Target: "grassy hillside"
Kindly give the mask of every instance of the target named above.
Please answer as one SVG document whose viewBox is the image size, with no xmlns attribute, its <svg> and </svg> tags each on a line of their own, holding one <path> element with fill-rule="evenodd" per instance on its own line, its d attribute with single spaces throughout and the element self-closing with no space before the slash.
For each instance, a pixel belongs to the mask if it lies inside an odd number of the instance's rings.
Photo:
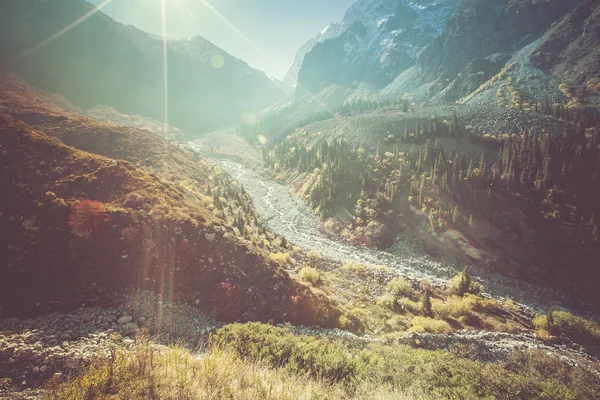
<svg viewBox="0 0 600 400">
<path fill-rule="evenodd" d="M 488 363 L 473 360 L 467 348 L 456 347 L 447 352 L 416 349 L 407 346 L 375 344 L 361 350 L 331 340 L 294 335 L 281 329 L 259 324 L 227 325 L 211 337 L 212 344 L 205 353 L 195 355 L 181 348 L 170 348 L 157 351 L 139 338 L 135 354 L 115 349 L 112 359 L 96 363 L 81 375 L 64 384 L 57 382 L 50 383 L 49 399 L 166 399 L 214 398 L 219 399 L 437 399 L 597 399 L 600 388 L 598 377 L 584 366 L 571 366 L 557 358 L 540 352 L 517 353 L 505 361 Z"/>
<path fill-rule="evenodd" d="M 167 298 L 194 303 L 226 320 L 272 320 L 335 326 L 341 313 L 330 301 L 294 281 L 269 255 L 279 249 L 281 241 L 262 225 L 247 194 L 212 163 L 198 155 L 145 131 L 102 124 L 63 110 L 51 104 L 33 89 L 9 79 L 3 81 L 0 132 L 0 152 L 1 185 L 7 194 L 0 201 L 2 241 L 7 244 L 0 251 L 3 261 L 0 300 L 2 315 L 31 313 L 83 301 L 109 301 L 112 288 L 128 285 L 157 291 Z"/>
</svg>

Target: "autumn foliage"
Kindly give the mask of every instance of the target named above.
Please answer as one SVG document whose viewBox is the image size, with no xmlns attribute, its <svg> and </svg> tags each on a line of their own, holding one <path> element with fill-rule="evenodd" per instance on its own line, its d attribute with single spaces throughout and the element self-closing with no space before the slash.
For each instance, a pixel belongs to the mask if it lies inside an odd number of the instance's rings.
<svg viewBox="0 0 600 400">
<path fill-rule="evenodd" d="M 110 216 L 104 204 L 91 200 L 85 199 L 77 202 L 71 207 L 69 225 L 72 234 L 82 237 L 88 237 L 92 232 L 97 231 L 103 227 L 110 218 Z"/>
</svg>

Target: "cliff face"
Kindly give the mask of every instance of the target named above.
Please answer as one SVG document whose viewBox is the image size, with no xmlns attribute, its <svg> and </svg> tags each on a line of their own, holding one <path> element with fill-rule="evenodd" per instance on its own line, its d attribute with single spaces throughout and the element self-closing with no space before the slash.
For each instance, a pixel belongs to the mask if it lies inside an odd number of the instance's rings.
<svg viewBox="0 0 600 400">
<path fill-rule="evenodd" d="M 303 96 L 306 90 L 311 93 L 315 93 L 333 84 L 352 86 L 364 82 L 381 89 L 388 84 L 401 72 L 415 63 L 418 55 L 434 38 L 440 34 L 455 3 L 454 0 L 433 1 L 423 0 L 415 2 L 383 0 L 360 0 L 349 9 L 341 23 L 340 33 L 334 38 L 328 39 L 316 44 L 306 55 L 298 76 L 299 87 L 303 90 L 297 90 L 297 95 Z"/>
<path fill-rule="evenodd" d="M 37 46 L 85 14 L 94 12 L 93 6 L 82 0 L 68 0 L 60 2 L 45 2 L 41 0 L 8 0 L 3 2 L 0 17 L 0 34 L 3 38 L 0 48 L 4 68 L 17 72 L 28 81 L 47 90 L 64 94 L 72 103 L 83 108 L 90 108 L 98 104 L 110 106 L 123 113 L 144 115 L 162 121 L 166 119 L 174 126 L 193 132 L 201 132 L 238 124 L 245 113 L 255 113 L 283 98 L 286 94 L 262 72 L 254 69 L 200 37 L 189 40 L 169 40 L 167 48 L 168 92 L 164 93 L 164 62 L 162 39 L 116 22 L 100 12 L 94 13 L 84 21 L 42 46 Z"/>
<path fill-rule="evenodd" d="M 598 67 L 600 63 L 600 5 L 597 1 L 587 0 L 580 2 L 575 9 L 556 22 L 544 35 L 530 58 L 532 64 L 553 72 L 557 76 L 562 77 L 569 85 L 581 85 L 591 79 L 600 77 L 600 71 Z"/>
</svg>

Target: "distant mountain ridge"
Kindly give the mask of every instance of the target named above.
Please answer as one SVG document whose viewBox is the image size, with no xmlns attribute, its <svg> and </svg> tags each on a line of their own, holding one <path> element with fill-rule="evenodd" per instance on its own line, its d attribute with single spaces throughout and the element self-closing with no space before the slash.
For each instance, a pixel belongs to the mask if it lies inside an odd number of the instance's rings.
<svg viewBox="0 0 600 400">
<path fill-rule="evenodd" d="M 0 47 L 3 57 L 3 68 L 16 72 L 32 83 L 46 90 L 63 94 L 74 104 L 83 108 L 90 108 L 98 104 L 110 106 L 123 113 L 144 115 L 159 120 L 165 120 L 163 51 L 161 41 L 155 36 L 117 22 L 98 11 L 82 23 L 32 52 L 26 52 L 92 10 L 93 6 L 82 0 L 66 0 L 58 3 L 39 0 L 7 0 L 3 5 L 3 12 L 0 16 L 0 33 L 4 39 Z M 261 71 L 252 68 L 201 37 L 196 37 L 189 40 L 168 40 L 167 52 L 168 82 L 168 122 L 191 133 L 199 133 L 239 124 L 245 114 L 256 113 L 285 97 L 283 90 Z"/>
<path fill-rule="evenodd" d="M 299 85 L 310 92 L 318 92 L 331 84 L 354 85 L 358 82 L 366 82 L 380 88 L 388 84 L 401 72 L 415 63 L 417 55 L 437 36 L 441 34 L 446 21 L 449 17 L 456 2 L 455 0 L 441 0 L 437 1 L 425 0 L 411 2 L 402 0 L 359 0 L 348 10 L 338 28 L 337 37 L 318 41 L 306 55 L 298 74 Z"/>
<path fill-rule="evenodd" d="M 296 100 L 305 99 L 308 93 L 320 100 L 334 98 L 334 103 L 324 102 L 330 107 L 338 105 L 341 96 L 331 96 L 332 92 L 343 93 L 342 102 L 360 99 L 377 100 L 398 100 L 407 92 L 415 102 L 432 102 L 479 101 L 518 104 L 549 102 L 567 103 L 574 95 L 584 98 L 598 94 L 588 90 L 600 75 L 597 67 L 600 63 L 599 2 L 594 0 L 417 0 L 358 0 L 348 11 L 337 29 L 335 37 L 315 41 L 309 50 L 302 48 L 303 62 L 299 69 Z M 499 90 L 513 93 L 516 98 L 506 97 Z M 570 88 L 558 89 L 562 83 Z"/>
</svg>

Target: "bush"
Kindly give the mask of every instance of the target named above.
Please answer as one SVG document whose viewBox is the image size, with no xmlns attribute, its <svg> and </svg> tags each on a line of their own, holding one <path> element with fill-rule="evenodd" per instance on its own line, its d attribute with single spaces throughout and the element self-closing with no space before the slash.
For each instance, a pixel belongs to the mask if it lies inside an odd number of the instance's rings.
<svg viewBox="0 0 600 400">
<path fill-rule="evenodd" d="M 570 366 L 556 357 L 547 355 L 542 352 L 517 352 L 505 362 L 494 362 L 486 363 L 459 357 L 449 352 L 414 349 L 406 346 L 374 344 L 365 349 L 361 350 L 328 340 L 304 336 L 295 336 L 282 329 L 257 323 L 228 325 L 220 329 L 209 341 L 227 351 L 231 351 L 252 363 L 257 360 L 271 366 L 284 369 L 294 377 L 297 373 L 320 377 L 331 383 L 344 382 L 354 393 L 341 398 L 372 398 L 368 393 L 361 397 L 353 390 L 364 386 L 366 382 L 397 392 L 418 388 L 424 392 L 425 398 L 482 399 L 519 399 L 523 400 L 550 399 L 600 399 L 600 379 L 593 373 L 581 367 Z M 446 331 L 449 327 L 445 322 L 417 316 L 413 325 L 440 332 Z M 384 398 L 399 398 L 389 393 Z"/>
<path fill-rule="evenodd" d="M 72 205 L 70 213 L 69 225 L 72 234 L 82 237 L 88 237 L 92 232 L 97 231 L 104 227 L 106 223 L 110 220 L 110 216 L 106 207 L 101 202 L 85 199 L 79 201 Z"/>
<path fill-rule="evenodd" d="M 449 305 L 445 302 L 439 299 L 432 299 L 432 310 L 434 315 L 439 318 L 444 319 L 448 318 L 451 314 Z"/>
<path fill-rule="evenodd" d="M 398 299 L 396 296 L 389 294 L 384 294 L 378 299 L 377 304 L 378 305 L 382 307 L 384 307 L 390 310 L 395 311 L 399 310 L 400 306 Z"/>
<path fill-rule="evenodd" d="M 282 266 L 286 265 L 289 262 L 290 258 L 289 254 L 280 252 L 275 252 L 277 253 L 270 253 L 270 259 L 278 264 Z"/>
<path fill-rule="evenodd" d="M 342 267 L 342 269 L 352 272 L 356 274 L 364 274 L 366 271 L 366 267 L 354 261 L 347 261 Z"/>
<path fill-rule="evenodd" d="M 422 310 L 421 311 L 421 306 L 419 302 L 416 302 L 411 300 L 407 298 L 403 298 L 399 300 L 400 306 L 403 309 L 413 314 L 420 314 Z"/>
<path fill-rule="evenodd" d="M 275 367 L 283 366 L 294 373 L 307 373 L 313 377 L 335 382 L 347 380 L 358 373 L 359 364 L 357 358 L 349 355 L 346 347 L 340 343 L 332 342 L 326 339 L 318 339 L 307 336 L 295 336 L 284 331 L 284 330 L 260 323 L 250 323 L 248 324 L 231 324 L 220 329 L 210 339 L 211 343 L 221 348 L 231 350 L 243 357 L 255 361 L 261 361 Z"/>
<path fill-rule="evenodd" d="M 538 330 L 538 335 L 544 330 L 555 335 L 565 335 L 573 340 L 600 344 L 600 324 L 574 315 L 566 311 L 550 310 L 548 314 L 536 317 L 533 321 L 534 325 Z M 549 315 L 552 315 L 553 323 L 549 323 Z"/>
<path fill-rule="evenodd" d="M 311 284 L 311 285 L 315 285 L 321 281 L 321 279 L 319 271 L 314 268 L 310 267 L 304 267 L 299 271 L 298 275 L 300 279 Z"/>
<path fill-rule="evenodd" d="M 411 322 L 412 326 L 409 330 L 412 332 L 419 332 L 438 333 L 436 334 L 445 333 L 450 333 L 452 330 L 451 326 L 445 321 L 441 320 L 438 320 L 426 317 L 416 316 Z"/>
<path fill-rule="evenodd" d="M 475 294 L 480 293 L 481 288 L 476 282 L 472 282 L 466 267 L 460 274 L 459 274 L 454 277 L 451 282 L 451 287 L 454 293 L 460 296 L 462 296 L 468 293 Z"/>
<path fill-rule="evenodd" d="M 517 313 L 520 309 L 519 305 L 515 303 L 512 299 L 509 299 L 505 301 L 503 305 L 506 310 L 513 313 Z"/>
<path fill-rule="evenodd" d="M 457 317 L 465 316 L 466 317 L 471 316 L 476 306 L 477 302 L 477 297 L 470 295 L 463 297 L 458 297 L 454 296 L 448 299 L 448 304 L 449 310 L 452 316 Z"/>
<path fill-rule="evenodd" d="M 391 280 L 387 285 L 388 290 L 394 295 L 400 297 L 411 297 L 414 293 L 413 289 L 412 284 L 405 279 L 401 277 L 396 277 Z"/>
</svg>

